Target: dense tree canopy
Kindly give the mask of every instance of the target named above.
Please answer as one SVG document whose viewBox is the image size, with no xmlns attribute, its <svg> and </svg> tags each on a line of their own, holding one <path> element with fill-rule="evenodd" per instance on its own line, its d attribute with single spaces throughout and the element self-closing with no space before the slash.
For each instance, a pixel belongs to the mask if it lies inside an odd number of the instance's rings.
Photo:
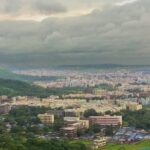
<svg viewBox="0 0 150 150">
<path fill-rule="evenodd" d="M 60 95 L 72 93 L 81 92 L 83 89 L 79 87 L 74 87 L 58 88 L 52 88 L 54 89 L 44 88 L 40 87 L 28 82 L 25 82 L 16 80 L 2 79 L 0 77 L 0 95 L 6 95 L 11 97 L 14 96 L 32 96 L 43 97 L 47 97 L 51 95 Z"/>
<path fill-rule="evenodd" d="M 96 109 L 89 109 L 85 111 L 84 114 L 85 117 L 93 116 L 97 116 L 99 114 L 94 110 Z"/>
</svg>

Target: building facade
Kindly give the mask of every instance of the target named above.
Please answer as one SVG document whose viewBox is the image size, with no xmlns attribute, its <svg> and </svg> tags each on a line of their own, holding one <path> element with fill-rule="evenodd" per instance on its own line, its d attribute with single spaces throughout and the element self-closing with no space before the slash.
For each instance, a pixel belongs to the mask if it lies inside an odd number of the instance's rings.
<svg viewBox="0 0 150 150">
<path fill-rule="evenodd" d="M 77 136 L 77 128 L 75 127 L 64 127 L 60 129 L 60 132 L 63 137 L 68 138 L 76 138 Z"/>
<path fill-rule="evenodd" d="M 99 149 L 105 146 L 106 144 L 106 138 L 102 137 L 98 137 L 100 138 L 95 139 L 93 142 L 92 148 L 95 150 L 95 149 Z"/>
<path fill-rule="evenodd" d="M 90 124 L 91 126 L 95 124 L 97 124 L 103 126 L 115 126 L 122 125 L 122 116 L 112 116 L 107 115 L 103 116 L 92 116 L 89 118 Z"/>
<path fill-rule="evenodd" d="M 42 123 L 47 124 L 53 124 L 54 122 L 54 114 L 50 114 L 46 113 L 44 114 L 39 114 L 38 117 Z"/>
</svg>

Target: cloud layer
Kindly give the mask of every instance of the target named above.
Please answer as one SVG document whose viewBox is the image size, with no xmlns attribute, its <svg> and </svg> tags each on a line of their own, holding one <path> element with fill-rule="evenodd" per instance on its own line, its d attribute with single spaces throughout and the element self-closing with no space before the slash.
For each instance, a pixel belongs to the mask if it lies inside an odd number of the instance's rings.
<svg viewBox="0 0 150 150">
<path fill-rule="evenodd" d="M 49 14 L 65 12 L 66 11 L 66 7 L 61 3 L 56 0 L 25 0 L 1 0 L 0 10 L 1 14 L 6 15 L 12 15 L 10 16 L 17 15 L 23 15 L 30 14 L 32 15 L 37 13 L 38 14 Z"/>
<path fill-rule="evenodd" d="M 81 7 L 84 7 L 84 11 L 92 9 L 91 13 L 69 17 L 49 17 L 40 22 L 32 21 L 23 21 L 19 20 L 17 21 L 9 20 L 0 22 L 0 63 L 16 65 L 25 65 L 46 67 L 50 65 L 75 64 L 100 64 L 105 63 L 128 64 L 150 64 L 149 60 L 150 56 L 150 19 L 149 21 L 150 13 L 150 0 L 138 0 L 131 3 L 126 3 L 122 0 L 114 1 L 101 0 L 97 1 L 83 0 L 80 2 L 71 0 L 67 4 L 67 0 L 59 1 L 52 1 L 44 0 L 40 1 L 36 0 L 31 0 L 29 6 L 29 0 L 23 1 L 25 0 L 18 0 L 19 3 L 15 0 L 17 5 L 9 5 L 11 0 L 2 0 L 6 2 L 5 7 L 0 6 L 0 10 L 1 14 L 8 13 L 12 15 L 17 15 L 18 12 L 22 12 L 28 9 L 30 13 L 45 14 L 43 15 L 62 13 L 69 13 L 76 10 L 81 11 Z M 25 4 L 23 8 L 21 2 Z M 121 7 L 118 3 L 123 4 Z"/>
</svg>

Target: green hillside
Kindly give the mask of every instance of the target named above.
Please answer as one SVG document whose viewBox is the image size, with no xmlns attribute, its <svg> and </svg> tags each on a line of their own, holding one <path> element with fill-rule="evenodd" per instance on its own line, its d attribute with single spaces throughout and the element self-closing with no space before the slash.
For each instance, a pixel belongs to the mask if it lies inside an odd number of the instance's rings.
<svg viewBox="0 0 150 150">
<path fill-rule="evenodd" d="M 48 94 L 47 90 L 43 88 L 33 85 L 29 83 L 15 80 L 5 79 L 0 79 L 0 95 L 5 95 L 12 96 L 23 95 L 34 96 L 38 96 L 42 97 L 43 96 L 47 96 Z"/>
<path fill-rule="evenodd" d="M 43 97 L 47 97 L 51 95 L 60 95 L 72 93 L 76 93 L 81 91 L 82 89 L 78 87 L 67 88 L 63 88 L 59 89 L 61 88 L 55 89 L 56 88 L 51 89 L 43 88 L 35 85 L 31 83 L 17 80 L 3 79 L 0 78 L 0 95 L 6 95 L 11 97 L 14 96 L 19 96 L 17 95 L 24 96 L 32 96 Z"/>
</svg>

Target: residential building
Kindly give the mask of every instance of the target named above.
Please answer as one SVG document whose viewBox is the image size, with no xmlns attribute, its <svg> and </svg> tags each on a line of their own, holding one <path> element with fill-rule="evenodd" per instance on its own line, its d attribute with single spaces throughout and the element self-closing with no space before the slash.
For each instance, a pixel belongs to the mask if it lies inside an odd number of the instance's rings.
<svg viewBox="0 0 150 150">
<path fill-rule="evenodd" d="M 53 124 L 54 122 L 54 114 L 50 114 L 46 113 L 44 114 L 39 114 L 38 117 L 42 123 L 47 124 Z"/>
<path fill-rule="evenodd" d="M 0 107 L 0 114 L 5 114 L 9 113 L 10 109 L 11 111 L 11 106 L 9 104 L 5 103 L 6 104 L 1 104 Z"/>
<path fill-rule="evenodd" d="M 55 114 L 53 115 L 59 117 L 64 117 L 64 110 L 62 109 L 51 109 L 53 110 L 48 110 L 47 113 L 51 114 Z"/>
<path fill-rule="evenodd" d="M 68 126 L 72 127 L 76 127 L 78 129 L 88 129 L 89 127 L 89 120 L 80 120 L 74 123 L 68 124 Z"/>
<path fill-rule="evenodd" d="M 96 149 L 98 149 L 104 147 L 106 144 L 106 138 L 102 137 L 98 137 L 100 138 L 95 139 L 93 142 L 92 148 L 95 150 Z"/>
<path fill-rule="evenodd" d="M 79 117 L 64 117 L 64 121 L 66 124 L 78 122 L 80 119 Z"/>
<path fill-rule="evenodd" d="M 103 126 L 112 126 L 110 125 L 115 126 L 122 125 L 122 116 L 112 116 L 106 115 L 104 116 L 92 116 L 89 118 L 90 124 L 91 125 L 97 124 Z"/>
<path fill-rule="evenodd" d="M 66 109 L 64 110 L 65 116 L 66 117 L 80 117 L 80 112 L 75 109 Z"/>
<path fill-rule="evenodd" d="M 142 109 L 142 105 L 134 102 L 133 103 L 129 103 L 127 106 L 128 109 L 132 111 L 142 110 L 140 109 Z"/>
<path fill-rule="evenodd" d="M 77 128 L 75 127 L 64 127 L 60 129 L 61 135 L 64 137 L 69 138 L 73 138 L 77 137 Z"/>
</svg>

